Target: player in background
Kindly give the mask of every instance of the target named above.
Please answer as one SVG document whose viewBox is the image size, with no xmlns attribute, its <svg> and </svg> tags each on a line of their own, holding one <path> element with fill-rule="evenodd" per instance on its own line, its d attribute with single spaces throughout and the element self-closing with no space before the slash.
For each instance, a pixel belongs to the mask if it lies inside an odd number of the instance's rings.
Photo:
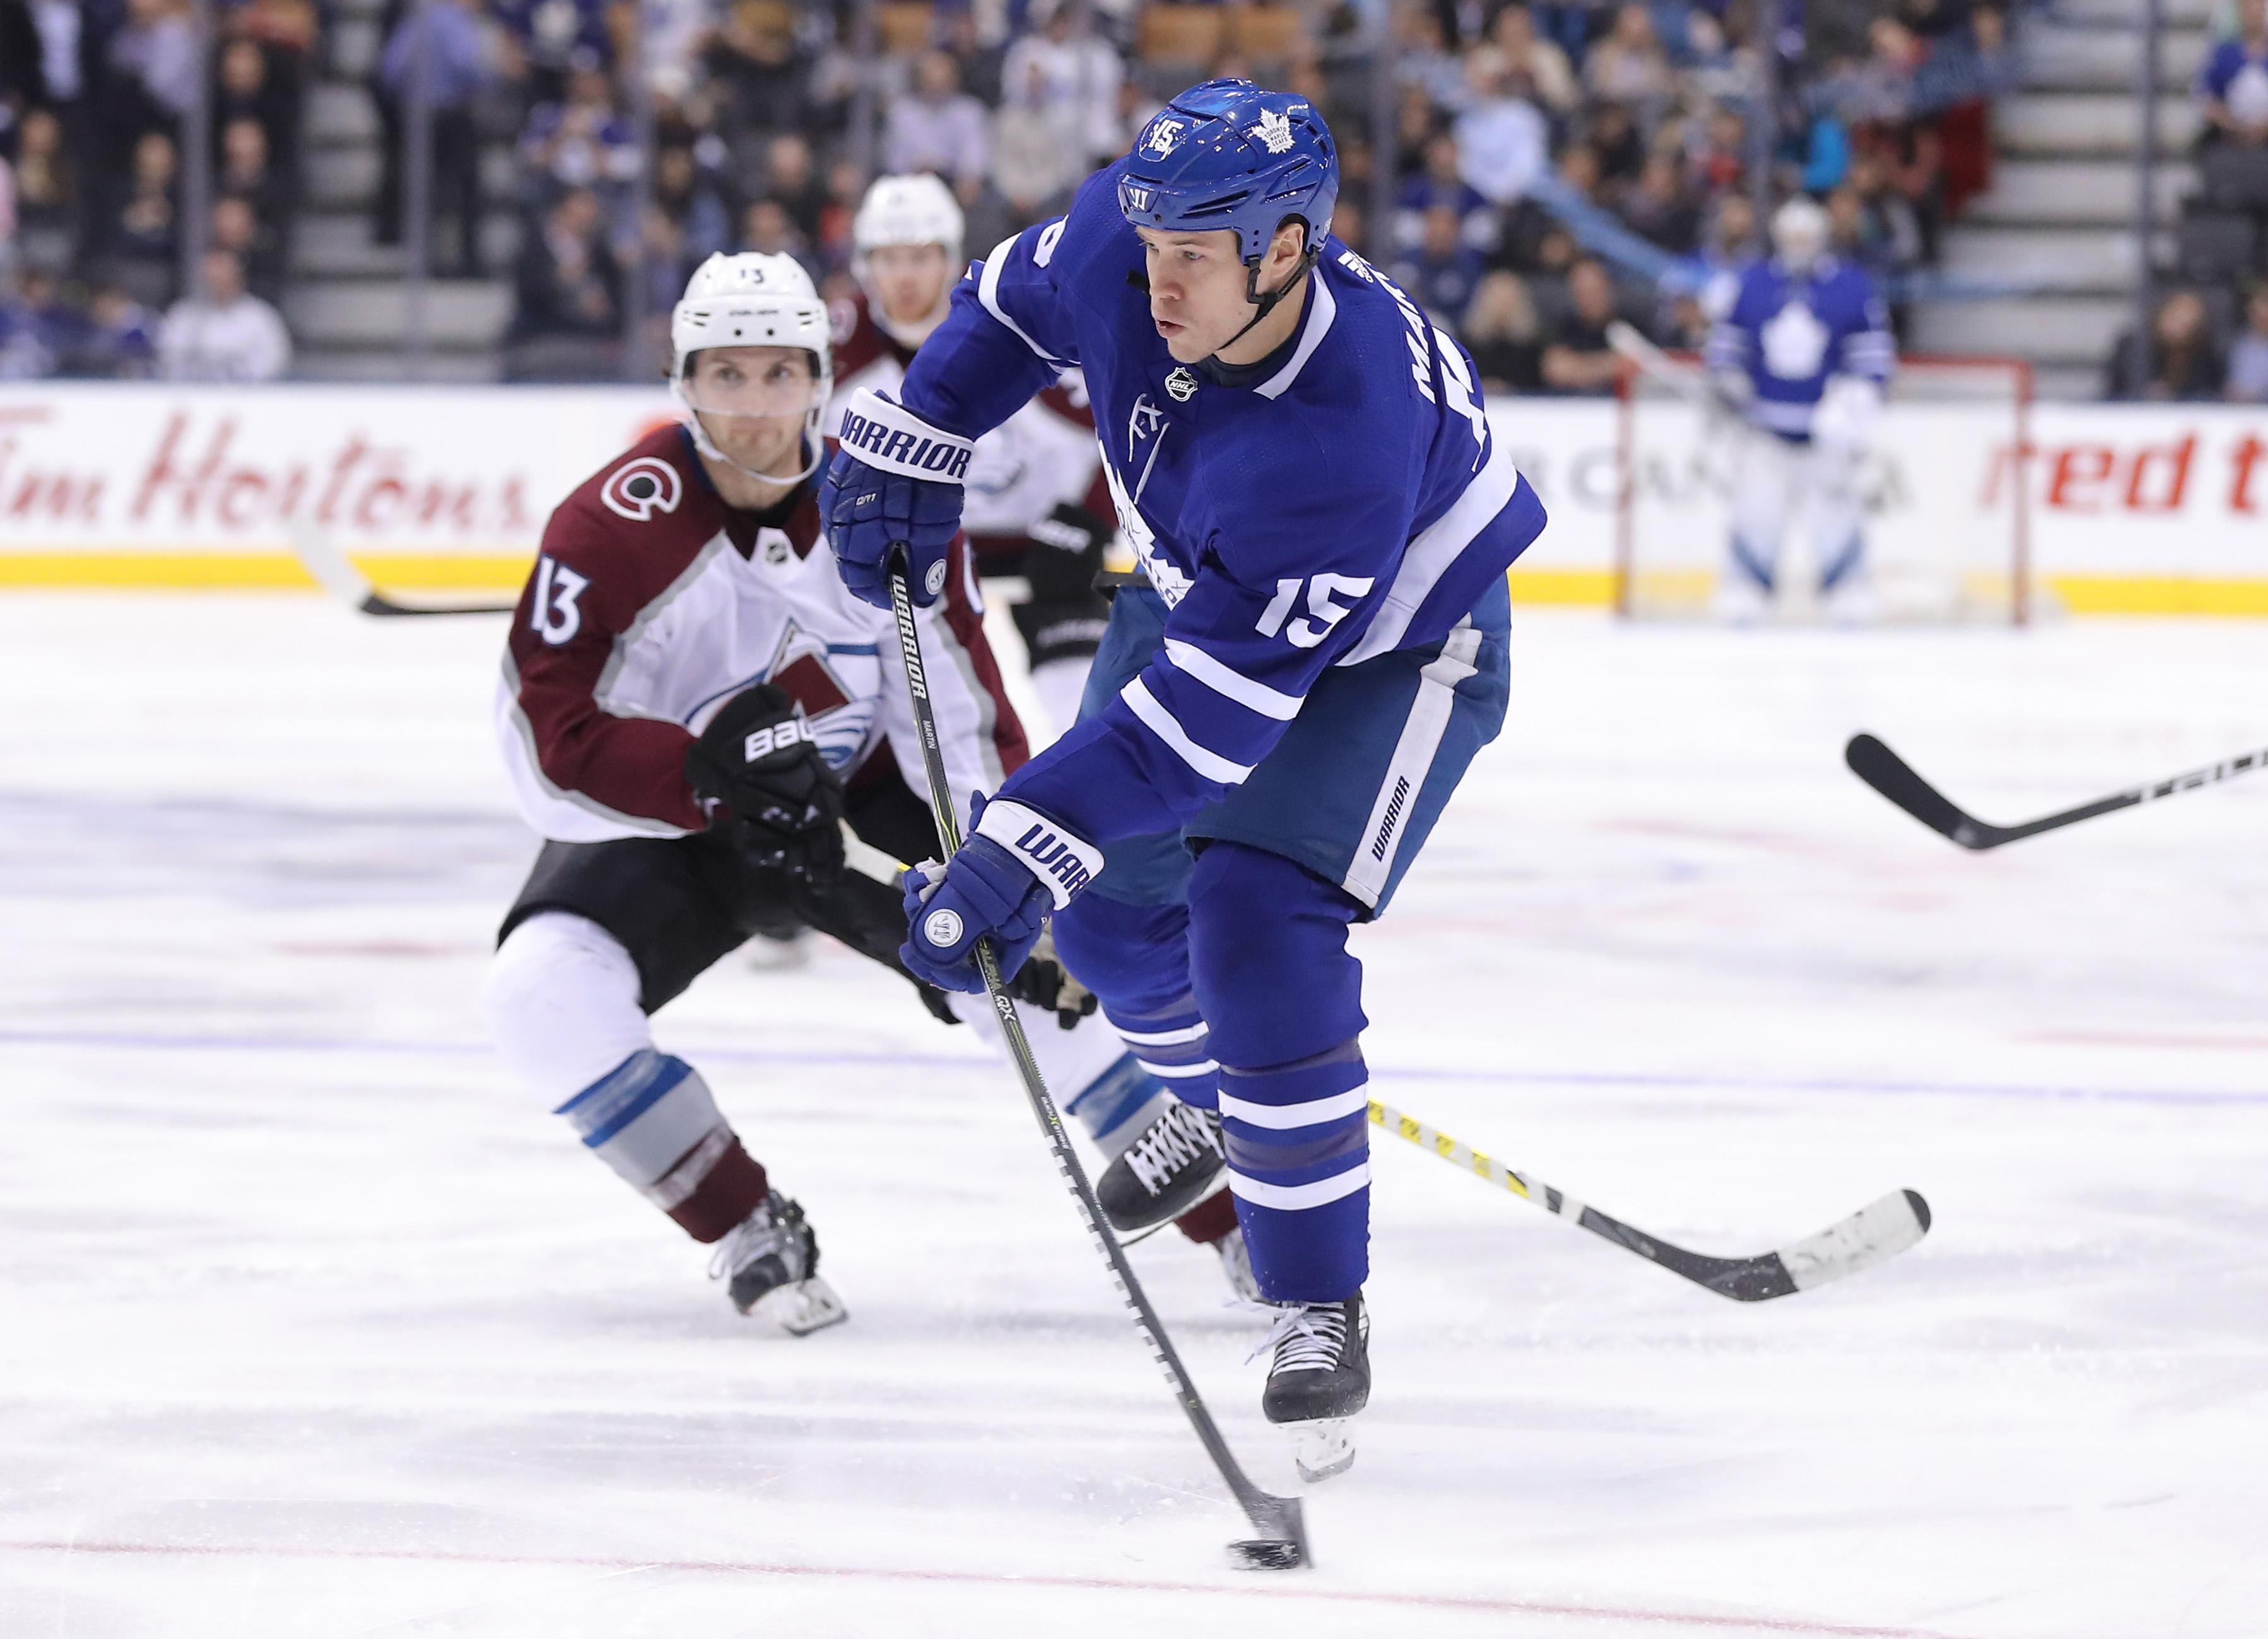
<svg viewBox="0 0 2268 1639">
<path fill-rule="evenodd" d="M 963 518 L 981 581 L 1021 577 L 1029 591 L 1011 610 L 1028 654 L 1033 689 L 1049 718 L 1040 738 L 1062 731 L 1076 720 L 1086 675 L 1109 613 L 1094 584 L 1116 530 L 1083 380 L 1071 370 L 978 441 L 966 479 Z M 942 321 L 963 268 L 963 214 L 949 188 L 933 175 L 882 176 L 871 186 L 853 222 L 853 270 L 862 294 L 834 306 L 838 377 L 828 430 L 839 425 L 842 408 L 861 390 L 893 392 L 917 351 Z"/>
<path fill-rule="evenodd" d="M 1771 223 L 1774 254 L 1744 268 L 1715 316 L 1703 360 L 1713 392 L 1730 415 L 1753 432 L 1738 439 L 1727 570 L 1719 578 L 1719 613 L 1735 622 L 1761 619 L 1781 592 L 1780 549 L 1792 515 L 1805 517 L 1818 603 L 1831 619 L 1856 622 L 1872 618 L 1874 601 L 1866 561 L 1861 468 L 1878 424 L 1896 354 L 1885 308 L 1863 268 L 1830 254 L 1829 217 L 1814 201 L 1800 196 L 1782 206 Z"/>
<path fill-rule="evenodd" d="M 1339 179 L 1330 133 L 1304 99 L 1221 79 L 1187 90 L 1145 126 L 1131 153 L 1083 184 L 1067 217 L 1015 235 L 973 268 L 894 400 L 864 393 L 848 408 L 822 503 L 847 584 L 886 605 L 890 553 L 905 542 L 917 599 L 940 585 L 961 496 L 950 462 L 1074 364 L 1088 382 L 1116 509 L 1151 585 L 1118 594 L 1077 726 L 997 788 L 950 863 L 909 872 L 909 967 L 946 988 L 978 990 L 972 942 L 994 937 L 1012 972 L 1049 918 L 1065 961 L 1101 998 L 1105 1015 L 1179 1099 L 1102 1178 L 1097 1194 L 1122 1228 L 1163 1217 L 1226 1167 L 1260 1290 L 1276 1313 L 1263 1414 L 1292 1428 L 1301 1471 L 1316 1479 L 1352 1461 L 1346 1421 L 1367 1401 L 1368 1165 L 1360 968 L 1345 946 L 1350 926 L 1381 915 L 1475 753 L 1499 731 L 1508 702 L 1506 569 L 1542 530 L 1543 511 L 1488 427 L 1464 350 L 1377 270 L 1328 234 Z"/>
<path fill-rule="evenodd" d="M 818 1269 L 812 1224 L 746 1149 L 697 1069 L 657 1047 L 648 1018 L 755 931 L 805 924 L 899 973 L 905 921 L 894 865 L 846 870 L 845 851 L 917 858 L 935 840 L 902 672 L 887 663 L 891 621 L 844 592 L 814 504 L 831 363 L 828 318 L 806 275 L 784 255 L 715 256 L 697 270 L 673 317 L 673 385 L 689 418 L 652 432 L 580 487 L 554 514 L 512 627 L 497 700 L 497 728 L 522 814 L 548 840 L 504 922 L 483 998 L 506 1063 L 594 1154 L 715 1254 L 711 1268 L 740 1312 L 760 1311 L 798 1334 L 845 1318 Z M 958 795 L 994 788 L 1025 760 L 1025 743 L 982 632 L 964 544 L 954 541 L 922 636 L 940 660 L 930 680 L 951 783 Z M 1106 1155 L 1115 1155 L 1153 1119 L 1166 1095 L 1107 1030 L 1034 1028 L 1035 1050 Z M 933 1012 L 996 1033 L 988 1005 L 924 988 Z M 1064 1003 L 1051 961 L 1020 992 L 1027 1003 Z M 1221 1250 L 1238 1275 L 1242 1250 L 1230 1236 Z"/>
</svg>

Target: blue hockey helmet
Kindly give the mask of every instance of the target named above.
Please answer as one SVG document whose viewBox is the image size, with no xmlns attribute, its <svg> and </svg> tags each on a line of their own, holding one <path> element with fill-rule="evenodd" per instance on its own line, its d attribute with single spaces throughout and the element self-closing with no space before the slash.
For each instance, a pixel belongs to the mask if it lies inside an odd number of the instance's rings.
<svg viewBox="0 0 2268 1639">
<path fill-rule="evenodd" d="M 1245 263 L 1256 266 L 1284 219 L 1297 216 L 1307 224 L 1308 258 L 1313 261 L 1328 232 L 1339 187 L 1336 145 L 1320 113 L 1303 97 L 1265 90 L 1242 78 L 1218 78 L 1195 85 L 1177 96 L 1144 128 L 1120 176 L 1117 194 L 1123 216 L 1135 226 L 1176 232 L 1235 231 Z"/>
</svg>

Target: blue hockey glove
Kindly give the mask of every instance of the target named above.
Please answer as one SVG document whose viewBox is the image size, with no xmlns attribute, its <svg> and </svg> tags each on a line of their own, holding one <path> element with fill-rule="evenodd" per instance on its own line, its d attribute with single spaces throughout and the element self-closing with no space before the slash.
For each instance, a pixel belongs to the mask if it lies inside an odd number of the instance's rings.
<svg viewBox="0 0 2268 1639">
<path fill-rule="evenodd" d="M 842 419 L 839 444 L 817 500 L 846 588 L 861 600 L 887 610 L 891 605 L 888 580 L 891 548 L 902 542 L 908 548 L 909 594 L 918 606 L 932 604 L 944 589 L 947 555 L 960 525 L 965 480 L 974 441 L 938 428 L 870 387 L 852 396 Z"/>
<path fill-rule="evenodd" d="M 925 864 L 909 870 L 902 879 L 909 937 L 899 955 L 916 977 L 939 988 L 978 995 L 985 988 L 972 950 L 979 937 L 992 937 L 1004 979 L 1013 976 L 1027 957 L 1051 912 L 1061 908 L 1103 868 L 1101 851 L 1036 812 L 1014 802 L 987 803 L 978 797 L 972 834 L 946 866 Z"/>
</svg>

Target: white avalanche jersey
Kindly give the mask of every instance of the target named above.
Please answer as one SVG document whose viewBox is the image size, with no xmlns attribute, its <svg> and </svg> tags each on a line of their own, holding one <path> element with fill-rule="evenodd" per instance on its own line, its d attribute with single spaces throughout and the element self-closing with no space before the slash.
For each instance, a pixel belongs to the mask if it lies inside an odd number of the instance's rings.
<svg viewBox="0 0 2268 1639">
<path fill-rule="evenodd" d="M 554 513 L 512 627 L 497 699 L 497 726 L 522 815 L 544 837 L 570 842 L 690 834 L 710 823 L 682 772 L 686 750 L 726 699 L 759 681 L 778 684 L 803 706 L 823 755 L 850 785 L 890 766 L 872 761 L 886 744 L 905 783 L 925 798 L 927 789 L 892 617 L 850 597 L 821 531 L 812 482 L 766 519 L 727 508 L 709 481 L 683 427 L 659 428 L 583 485 Z M 918 616 L 948 781 L 965 825 L 972 791 L 992 791 L 1026 757 L 1025 741 L 983 634 L 981 609 L 964 543 L 957 544 L 946 594 Z"/>
</svg>

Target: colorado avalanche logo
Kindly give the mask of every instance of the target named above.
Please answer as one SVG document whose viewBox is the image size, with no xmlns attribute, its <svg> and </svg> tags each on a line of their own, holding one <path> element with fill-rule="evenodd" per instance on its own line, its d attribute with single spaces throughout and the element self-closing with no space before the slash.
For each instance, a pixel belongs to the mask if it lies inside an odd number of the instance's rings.
<svg viewBox="0 0 2268 1639">
<path fill-rule="evenodd" d="M 1271 155 L 1288 152 L 1292 144 L 1293 134 L 1287 111 L 1263 110 L 1256 124 L 1247 129 L 1247 136 L 1261 143 Z"/>
<path fill-rule="evenodd" d="M 1188 128 L 1184 121 L 1168 115 L 1161 115 L 1152 126 L 1140 144 L 1141 151 L 1160 160 L 1168 156 L 1179 144 Z"/>
<path fill-rule="evenodd" d="M 624 464 L 608 478 L 600 491 L 600 500 L 612 512 L 633 522 L 649 522 L 656 513 L 674 513 L 682 500 L 682 481 L 677 470 L 662 459 L 652 457 L 640 457 Z"/>
</svg>

